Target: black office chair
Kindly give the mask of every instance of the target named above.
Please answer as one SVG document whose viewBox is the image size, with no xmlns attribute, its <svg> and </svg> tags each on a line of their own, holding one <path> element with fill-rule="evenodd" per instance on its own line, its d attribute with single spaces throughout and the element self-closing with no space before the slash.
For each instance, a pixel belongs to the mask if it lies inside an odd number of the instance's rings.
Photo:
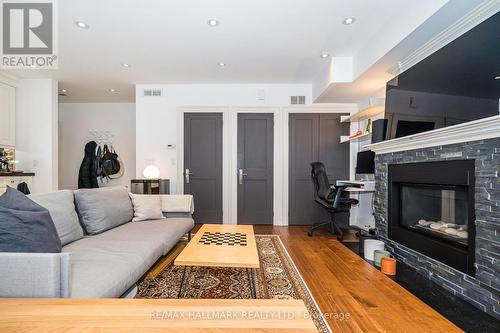
<svg viewBox="0 0 500 333">
<path fill-rule="evenodd" d="M 314 186 L 315 191 L 314 198 L 315 202 L 330 213 L 330 221 L 314 224 L 308 233 L 309 236 L 312 236 L 315 229 L 326 225 L 330 225 L 330 230 L 333 235 L 335 231 L 339 232 L 337 238 L 339 241 L 343 240 L 343 232 L 336 223 L 335 218 L 335 213 L 348 212 L 352 205 L 356 205 L 360 202 L 355 199 L 349 198 L 347 192 L 343 191 L 345 187 L 338 186 L 336 187 L 332 187 L 329 182 L 325 167 L 322 162 L 314 162 L 310 164 L 312 168 L 311 172 L 311 176 Z"/>
</svg>

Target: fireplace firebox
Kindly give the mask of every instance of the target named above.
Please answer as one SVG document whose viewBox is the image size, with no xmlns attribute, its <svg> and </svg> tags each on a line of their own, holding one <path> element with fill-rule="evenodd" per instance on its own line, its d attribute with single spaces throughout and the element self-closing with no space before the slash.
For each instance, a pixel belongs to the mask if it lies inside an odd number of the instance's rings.
<svg viewBox="0 0 500 333">
<path fill-rule="evenodd" d="M 448 161 L 396 164 L 388 165 L 389 194 L 388 235 L 390 239 L 470 275 L 474 277 L 475 227 L 474 193 L 475 175 L 475 160 L 454 160 Z"/>
</svg>

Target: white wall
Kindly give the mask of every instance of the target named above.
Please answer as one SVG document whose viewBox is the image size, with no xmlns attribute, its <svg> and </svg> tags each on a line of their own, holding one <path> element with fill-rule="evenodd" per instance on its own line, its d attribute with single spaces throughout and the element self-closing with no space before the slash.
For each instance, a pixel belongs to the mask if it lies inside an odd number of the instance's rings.
<svg viewBox="0 0 500 333">
<path fill-rule="evenodd" d="M 312 88 L 310 84 L 238 84 L 216 85 L 165 85 L 136 85 L 136 176 L 141 177 L 147 161 L 153 161 L 160 169 L 161 177 L 171 179 L 171 191 L 176 192 L 175 186 L 177 178 L 177 150 L 167 150 L 167 144 L 177 144 L 177 108 L 181 106 L 282 106 L 290 105 L 290 96 L 295 95 L 306 96 L 306 104 L 311 103 Z M 163 97 L 143 97 L 143 89 L 162 89 Z M 257 92 L 263 88 L 265 94 L 265 100 L 257 100 Z"/>
<path fill-rule="evenodd" d="M 130 179 L 135 178 L 135 103 L 61 103 L 59 107 L 60 135 L 60 158 L 59 189 L 76 189 L 78 185 L 78 171 L 84 155 L 84 148 L 86 143 L 96 139 L 88 130 L 94 130 L 107 131 L 114 135 L 113 145 L 120 158 L 125 164 L 125 172 L 123 177 L 111 180 L 107 183 L 103 183 L 102 186 L 116 186 L 121 185 L 130 186 Z"/>
<path fill-rule="evenodd" d="M 16 158 L 20 163 L 16 165 L 16 170 L 31 171 L 36 172 L 31 190 L 32 193 L 54 191 L 58 189 L 58 82 L 51 79 L 26 79 L 19 81 L 16 93 Z"/>
</svg>

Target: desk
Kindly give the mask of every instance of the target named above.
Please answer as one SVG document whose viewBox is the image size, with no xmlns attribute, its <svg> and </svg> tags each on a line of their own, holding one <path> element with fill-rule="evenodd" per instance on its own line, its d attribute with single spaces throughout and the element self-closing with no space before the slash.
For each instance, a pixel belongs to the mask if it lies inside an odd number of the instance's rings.
<svg viewBox="0 0 500 333">
<path fill-rule="evenodd" d="M 371 190 L 368 190 L 357 187 L 347 187 L 343 190 L 347 192 L 360 193 L 371 193 L 375 191 Z"/>
<path fill-rule="evenodd" d="M 375 181 L 369 181 L 349 180 L 340 180 L 336 181 L 336 186 L 347 186 L 346 191 L 351 192 L 374 192 L 375 186 Z M 359 190 L 354 190 L 357 188 Z"/>
<path fill-rule="evenodd" d="M 375 220 L 373 214 L 373 196 L 375 188 L 375 181 L 345 180 L 339 180 L 335 182 L 337 186 L 346 186 L 345 191 L 349 193 L 350 197 L 357 199 L 360 203 L 356 206 L 352 206 L 350 212 L 349 225 L 368 231 L 369 228 L 375 228 Z"/>
</svg>

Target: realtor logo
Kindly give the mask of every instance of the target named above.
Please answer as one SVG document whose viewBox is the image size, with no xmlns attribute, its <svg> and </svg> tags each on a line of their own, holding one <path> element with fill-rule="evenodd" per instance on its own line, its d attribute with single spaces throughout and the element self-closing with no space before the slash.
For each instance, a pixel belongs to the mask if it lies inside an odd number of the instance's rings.
<svg viewBox="0 0 500 333">
<path fill-rule="evenodd" d="M 53 69 L 57 68 L 56 41 L 56 31 L 55 0 L 42 0 L 35 2 L 26 2 L 17 0 L 0 0 L 1 6 L 2 29 L 1 36 L 2 40 L 1 44 L 2 48 L 1 53 L 1 69 L 24 69 L 28 68 L 45 69 Z"/>
</svg>

